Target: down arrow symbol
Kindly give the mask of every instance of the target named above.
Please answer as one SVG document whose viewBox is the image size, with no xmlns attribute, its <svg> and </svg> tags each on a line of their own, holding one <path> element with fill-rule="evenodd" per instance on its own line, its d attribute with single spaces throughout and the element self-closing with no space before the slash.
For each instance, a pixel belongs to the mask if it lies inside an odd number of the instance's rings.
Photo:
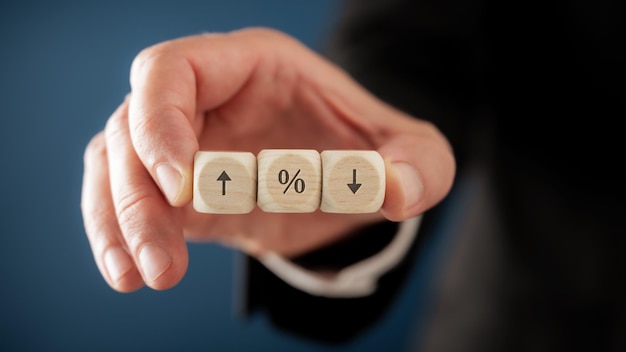
<svg viewBox="0 0 626 352">
<path fill-rule="evenodd" d="M 358 183 L 356 183 L 356 181 L 357 175 L 356 177 L 357 170 L 355 169 L 353 169 L 353 181 L 351 184 L 347 184 L 348 188 L 349 187 L 353 194 L 356 194 L 357 190 L 358 191 L 362 184 Z"/>
</svg>

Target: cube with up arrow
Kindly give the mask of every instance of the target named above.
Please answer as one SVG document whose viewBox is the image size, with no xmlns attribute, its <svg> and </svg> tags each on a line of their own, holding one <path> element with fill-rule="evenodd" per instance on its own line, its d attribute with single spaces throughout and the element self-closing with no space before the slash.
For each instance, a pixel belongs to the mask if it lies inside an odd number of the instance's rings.
<svg viewBox="0 0 626 352">
<path fill-rule="evenodd" d="M 205 213 L 228 214 L 243 214 L 251 212 L 256 205 L 257 179 L 257 160 L 253 153 L 245 152 L 215 152 L 201 151 L 196 153 L 194 163 L 194 175 L 193 206 L 196 211 Z"/>
</svg>

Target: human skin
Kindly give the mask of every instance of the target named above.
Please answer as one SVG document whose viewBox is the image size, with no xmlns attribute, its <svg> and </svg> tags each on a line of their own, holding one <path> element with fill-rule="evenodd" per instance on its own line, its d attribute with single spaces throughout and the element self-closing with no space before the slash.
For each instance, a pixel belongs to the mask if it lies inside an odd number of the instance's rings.
<svg viewBox="0 0 626 352">
<path fill-rule="evenodd" d="M 186 241 L 207 241 L 232 246 L 256 257 L 270 251 L 290 258 L 334 242 L 358 227 L 384 220 L 401 221 L 421 214 L 442 200 L 450 190 L 455 174 L 454 155 L 446 138 L 431 123 L 405 114 L 373 96 L 338 67 L 287 35 L 273 30 L 255 28 L 220 34 L 209 34 L 180 38 L 145 48 L 133 61 L 130 74 L 131 92 L 107 121 L 105 129 L 93 137 L 85 150 L 82 201 L 81 205 L 86 232 L 98 267 L 108 284 L 119 292 L 131 292 L 145 285 L 160 291 L 174 286 L 184 277 L 188 261 Z M 378 150 L 386 163 L 386 190 L 384 204 L 379 212 L 370 214 L 331 214 L 320 212 L 294 214 L 266 213 L 257 208 L 247 215 L 198 214 L 192 207 L 193 157 L 197 150 L 259 151 L 270 148 L 330 150 L 335 149 Z"/>
</svg>

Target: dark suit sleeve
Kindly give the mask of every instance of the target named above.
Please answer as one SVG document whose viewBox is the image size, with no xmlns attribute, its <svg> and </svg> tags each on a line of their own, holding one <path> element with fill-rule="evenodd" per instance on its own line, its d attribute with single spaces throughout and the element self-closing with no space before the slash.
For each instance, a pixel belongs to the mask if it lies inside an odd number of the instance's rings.
<svg viewBox="0 0 626 352">
<path fill-rule="evenodd" d="M 384 274 L 378 280 L 377 290 L 370 295 L 352 298 L 335 298 L 311 295 L 287 284 L 254 258 L 244 256 L 245 277 L 242 291 L 243 311 L 244 317 L 259 312 L 266 314 L 274 326 L 288 333 L 320 342 L 335 344 L 346 343 L 365 333 L 384 316 L 393 300 L 401 290 L 410 274 L 410 270 L 423 242 L 422 237 L 416 236 L 409 251 L 395 267 Z M 393 222 L 383 222 L 356 231 L 341 242 L 314 251 L 293 259 L 294 263 L 308 269 L 335 267 L 342 268 L 370 257 L 382 250 L 396 235 L 398 224 Z M 430 226 L 428 221 L 422 221 L 419 232 L 427 232 Z"/>
</svg>

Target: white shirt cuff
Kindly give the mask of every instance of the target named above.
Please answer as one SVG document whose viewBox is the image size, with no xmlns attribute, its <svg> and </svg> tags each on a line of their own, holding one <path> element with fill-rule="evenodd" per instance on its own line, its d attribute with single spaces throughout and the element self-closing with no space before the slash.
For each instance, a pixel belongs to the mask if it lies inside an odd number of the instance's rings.
<svg viewBox="0 0 626 352">
<path fill-rule="evenodd" d="M 337 298 L 353 298 L 366 296 L 371 294 L 376 290 L 378 278 L 394 267 L 404 258 L 411 246 L 412 242 L 417 234 L 421 220 L 421 215 L 402 222 L 399 226 L 398 232 L 394 238 L 383 250 L 368 258 L 344 268 L 331 277 L 301 267 L 274 253 L 270 252 L 258 258 L 263 265 L 284 281 L 295 288 L 313 295 Z"/>
</svg>

